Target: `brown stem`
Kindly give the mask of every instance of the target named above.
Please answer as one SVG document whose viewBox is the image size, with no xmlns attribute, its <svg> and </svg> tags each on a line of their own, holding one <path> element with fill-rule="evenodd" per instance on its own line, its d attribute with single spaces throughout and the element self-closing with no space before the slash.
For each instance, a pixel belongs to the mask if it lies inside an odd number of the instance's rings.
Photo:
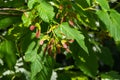
<svg viewBox="0 0 120 80">
<path fill-rule="evenodd" d="M 4 12 L 0 12 L 0 15 L 11 15 L 15 16 L 18 15 L 22 15 L 20 14 L 14 13 Z"/>
<path fill-rule="evenodd" d="M 10 11 L 8 10 L 16 11 L 25 12 L 27 10 L 21 10 L 14 8 L 0 8 L 0 11 Z"/>
</svg>

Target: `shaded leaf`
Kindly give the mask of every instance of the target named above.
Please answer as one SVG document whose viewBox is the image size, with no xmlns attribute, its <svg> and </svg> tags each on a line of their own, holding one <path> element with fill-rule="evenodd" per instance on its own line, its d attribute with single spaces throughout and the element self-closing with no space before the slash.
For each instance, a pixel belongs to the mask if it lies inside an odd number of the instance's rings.
<svg viewBox="0 0 120 80">
<path fill-rule="evenodd" d="M 75 2 L 80 5 L 78 6 L 81 6 L 81 8 L 85 8 L 89 7 L 88 2 L 87 4 L 88 0 L 77 0 Z"/>
<path fill-rule="evenodd" d="M 10 25 L 16 24 L 16 23 L 21 21 L 20 17 L 1 17 L 0 20 L 0 29 L 4 29 L 8 27 L 10 27 Z"/>
<path fill-rule="evenodd" d="M 15 43 L 11 41 L 6 40 L 1 43 L 0 44 L 0 54 L 1 54 L 4 59 L 5 57 L 5 61 L 7 65 L 10 69 L 13 69 L 16 62 L 16 51 L 17 53 Z"/>
<path fill-rule="evenodd" d="M 3 1 L 0 0 L 1 5 L 0 6 L 1 7 L 23 7 L 24 3 L 25 5 L 25 0 L 19 0 L 21 1 L 15 0 L 6 0 L 8 1 L 1 0 Z"/>
<path fill-rule="evenodd" d="M 113 61 L 112 54 L 109 50 L 109 49 L 105 47 L 101 47 L 101 53 L 98 53 L 98 56 L 103 63 L 111 67 L 113 66 Z"/>
<path fill-rule="evenodd" d="M 89 55 L 87 54 L 86 53 L 83 49 L 79 47 L 79 45 L 75 42 L 69 46 L 71 47 L 70 50 L 71 50 L 73 54 L 73 58 L 75 59 L 75 64 L 76 64 L 78 68 L 80 68 L 81 71 L 83 71 L 83 73 L 91 77 L 95 77 L 97 73 L 98 65 L 97 58 L 92 49 L 92 45 L 91 47 L 88 43 L 89 51 Z"/>
<path fill-rule="evenodd" d="M 113 80 L 119 80 L 120 78 L 120 77 L 119 73 L 114 71 L 109 71 L 111 72 L 102 73 L 101 76 L 102 79 Z"/>
</svg>

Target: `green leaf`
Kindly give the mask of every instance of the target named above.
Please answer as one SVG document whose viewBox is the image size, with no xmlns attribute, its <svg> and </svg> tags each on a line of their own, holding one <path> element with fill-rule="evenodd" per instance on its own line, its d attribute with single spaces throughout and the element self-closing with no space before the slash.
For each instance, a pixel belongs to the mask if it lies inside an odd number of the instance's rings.
<svg viewBox="0 0 120 80">
<path fill-rule="evenodd" d="M 41 19 L 46 22 L 50 22 L 53 18 L 55 14 L 53 10 L 54 10 L 52 6 L 46 2 L 44 1 L 40 3 L 41 4 L 37 6 L 38 14 Z"/>
<path fill-rule="evenodd" d="M 11 25 L 16 24 L 16 23 L 21 21 L 20 17 L 1 17 L 0 15 L 0 29 L 4 29 L 10 26 Z"/>
<path fill-rule="evenodd" d="M 76 64 L 83 72 L 83 73 L 91 77 L 95 77 L 97 73 L 98 67 L 97 59 L 95 55 L 91 53 L 88 57 L 88 55 L 85 55 L 79 56 L 80 61 L 79 59 L 78 61 L 77 59 Z M 85 62 L 81 60 L 84 59 L 85 61 Z M 83 54 L 84 54 L 84 53 L 83 52 Z"/>
<path fill-rule="evenodd" d="M 29 0 L 28 3 L 28 8 L 31 9 L 34 7 L 35 3 L 37 4 L 38 3 L 42 2 L 44 0 Z"/>
<path fill-rule="evenodd" d="M 76 4 L 80 6 L 79 7 L 83 8 L 81 9 L 85 8 L 89 7 L 89 6 L 86 0 L 77 0 L 74 2 L 78 3 Z"/>
<path fill-rule="evenodd" d="M 20 44 L 22 45 L 20 45 L 22 53 L 25 53 L 27 51 L 30 44 L 35 41 L 35 33 L 33 33 L 25 27 L 24 28 L 26 29 L 23 30 L 22 30 L 21 34 L 23 31 L 23 35 L 21 36 L 25 36 L 20 39 Z M 23 27 L 21 28 L 23 29 Z"/>
<path fill-rule="evenodd" d="M 25 54 L 25 61 L 29 62 L 27 61 L 31 62 L 31 80 L 33 80 L 33 79 L 42 69 L 43 63 L 42 65 L 41 58 L 37 53 L 38 49 L 38 44 L 37 46 L 35 41 L 33 41 L 29 46 Z"/>
<path fill-rule="evenodd" d="M 106 26 L 106 27 L 110 26 L 111 20 L 110 22 L 109 14 L 105 11 L 100 10 L 96 12 L 96 13 L 101 20 L 103 21 L 104 19 L 104 22 Z M 105 19 L 106 19 L 106 20 L 105 21 Z"/>
<path fill-rule="evenodd" d="M 28 26 L 27 27 L 32 23 L 32 19 L 29 17 L 28 17 L 30 13 L 31 12 L 26 12 L 22 15 L 22 19 L 24 26 Z"/>
<path fill-rule="evenodd" d="M 109 11 L 110 9 L 109 5 L 107 0 L 96 0 L 100 5 L 102 9 L 106 11 L 106 10 Z"/>
<path fill-rule="evenodd" d="M 21 1 L 15 0 L 11 1 L 8 1 L 6 5 L 8 6 L 9 5 L 11 7 L 21 7 L 25 4 L 25 0 L 19 0 Z"/>
<path fill-rule="evenodd" d="M 6 40 L 1 43 L 0 44 L 0 54 L 2 54 L 4 59 L 5 59 L 5 63 L 7 64 L 8 68 L 13 69 L 16 62 L 16 51 L 17 53 L 15 43 L 11 41 Z"/>
<path fill-rule="evenodd" d="M 25 54 L 25 61 L 29 62 L 27 61 L 31 62 L 31 80 L 35 80 L 33 79 L 42 69 L 42 65 L 43 65 L 41 61 L 40 62 L 41 58 L 37 53 L 38 48 L 38 44 L 37 46 L 35 41 L 33 41 L 29 46 Z"/>
<path fill-rule="evenodd" d="M 112 54 L 109 49 L 105 47 L 101 47 L 101 53 L 99 53 L 97 54 L 101 61 L 105 64 L 111 67 L 113 66 L 113 61 Z"/>
<path fill-rule="evenodd" d="M 101 10 L 97 11 L 97 13 L 96 13 L 100 19 L 105 25 L 104 27 L 106 27 L 110 33 L 110 34 L 115 40 L 116 41 L 120 41 L 120 34 L 119 36 L 120 32 L 120 26 L 119 28 L 120 23 L 119 18 L 120 18 L 120 14 L 114 10 L 112 10 L 110 11 L 110 15 L 105 11 L 99 11 Z"/>
<path fill-rule="evenodd" d="M 117 11 L 113 10 L 111 10 L 110 13 L 111 25 L 109 29 L 108 29 L 110 32 L 112 36 L 113 38 L 114 36 L 115 41 L 120 41 L 120 22 L 119 18 L 120 20 L 120 15 Z"/>
<path fill-rule="evenodd" d="M 120 78 L 120 76 L 118 72 L 114 71 L 109 71 L 111 72 L 102 73 L 101 76 L 102 79 L 105 80 L 105 79 L 110 80 L 119 80 Z"/>
<path fill-rule="evenodd" d="M 31 25 L 33 20 L 35 19 L 37 15 L 34 13 L 36 12 L 34 8 L 31 12 L 26 12 L 22 15 L 22 19 L 24 26 L 29 27 L 29 25 Z"/>
<path fill-rule="evenodd" d="M 30 62 L 32 62 L 36 60 L 37 54 L 37 50 L 32 50 L 34 51 L 29 52 L 31 51 L 27 51 L 25 54 L 25 61 Z"/>
<path fill-rule="evenodd" d="M 35 60 L 37 56 L 37 49 L 39 48 L 36 48 L 36 44 L 34 40 L 32 43 L 31 41 L 31 43 L 28 48 L 28 49 L 25 53 L 25 61 L 27 61 L 31 62 L 35 61 Z M 34 48 L 35 46 L 35 50 Z"/>
<path fill-rule="evenodd" d="M 103 27 L 107 27 L 109 29 L 111 22 L 109 15 L 106 11 L 100 10 L 96 12 L 96 13 L 100 19 L 106 26 Z"/>
<path fill-rule="evenodd" d="M 86 0 L 86 1 L 89 5 L 90 7 L 91 3 L 91 0 Z"/>
<path fill-rule="evenodd" d="M 41 72 L 40 72 L 35 76 L 33 80 L 50 80 L 52 73 L 52 68 L 47 68 L 49 67 L 44 66 Z"/>
<path fill-rule="evenodd" d="M 86 53 L 83 49 L 79 47 L 79 46 L 75 41 L 74 43 L 70 45 L 70 49 L 72 52 L 73 56 L 75 60 L 75 65 L 76 63 L 77 67 L 81 69 L 82 72 L 83 70 L 83 73 L 91 77 L 95 77 L 97 73 L 98 65 L 97 58 L 95 54 L 92 49 L 92 45 L 91 47 L 90 44 L 87 44 L 89 48 L 89 55 L 87 54 Z"/>
<path fill-rule="evenodd" d="M 34 5 L 37 1 L 38 0 L 29 0 L 28 3 L 28 8 L 31 9 L 32 9 Z"/>
<path fill-rule="evenodd" d="M 40 58 L 38 54 L 35 54 L 36 56 L 34 60 L 31 65 L 31 80 L 33 80 L 33 79 L 43 68 L 43 63 L 42 65 L 43 61 L 42 63 L 39 59 Z"/>
<path fill-rule="evenodd" d="M 36 14 L 36 10 L 34 9 L 29 12 L 24 12 L 23 16 L 22 14 L 22 19 L 24 26 L 29 27 L 29 25 L 31 25 L 34 20 L 38 15 Z"/>
<path fill-rule="evenodd" d="M 7 2 L 2 0 L 3 1 L 0 1 L 1 4 L 0 7 L 13 7 L 11 8 L 15 7 L 15 8 L 19 7 L 23 7 L 24 3 L 25 5 L 25 0 L 19 0 L 21 1 L 15 0 L 11 0 L 13 1 L 8 0 Z"/>
<path fill-rule="evenodd" d="M 66 70 L 68 71 L 64 70 L 59 70 L 61 71 L 57 71 L 57 80 L 89 80 L 87 76 L 85 75 L 80 71 Z M 73 67 L 73 69 L 74 69 L 74 68 Z"/>
<path fill-rule="evenodd" d="M 4 1 L 2 0 L 0 0 L 1 5 L 0 6 L 1 8 L 4 4 Z"/>
<path fill-rule="evenodd" d="M 59 37 L 63 37 L 63 35 L 59 35 L 62 33 L 69 38 L 75 39 L 80 46 L 81 48 L 82 46 L 82 49 L 86 51 L 88 54 L 88 50 L 86 46 L 84 41 L 84 37 L 81 33 L 81 32 L 73 28 L 71 28 L 67 22 L 65 22 L 61 24 L 55 31 L 55 32 L 58 36 Z"/>
<path fill-rule="evenodd" d="M 41 67 L 43 67 L 41 71 L 32 79 L 35 80 L 50 80 L 52 73 L 53 66 L 54 62 L 52 57 L 48 55 L 46 55 L 42 61 L 41 60 L 42 64 L 45 64 Z"/>
<path fill-rule="evenodd" d="M 25 61 L 30 62 L 31 62 L 31 80 L 49 80 L 51 76 L 52 73 L 53 63 L 54 62 L 52 57 L 48 55 L 47 50 L 46 53 L 44 51 L 44 50 L 46 46 L 46 44 L 45 44 L 42 46 L 40 46 L 37 42 L 33 41 L 32 41 L 27 50 L 25 53 Z M 45 53 L 47 55 L 44 55 Z"/>
<path fill-rule="evenodd" d="M 51 76 L 52 72 L 53 64 L 53 58 L 48 55 L 46 57 L 45 55 L 43 59 L 42 56 L 37 54 L 37 55 L 36 59 L 32 62 L 31 67 L 31 73 L 32 71 L 31 76 L 31 80 L 49 80 Z M 41 52 L 40 54 L 42 54 Z M 38 77 L 38 75 L 39 75 L 39 76 Z"/>
</svg>

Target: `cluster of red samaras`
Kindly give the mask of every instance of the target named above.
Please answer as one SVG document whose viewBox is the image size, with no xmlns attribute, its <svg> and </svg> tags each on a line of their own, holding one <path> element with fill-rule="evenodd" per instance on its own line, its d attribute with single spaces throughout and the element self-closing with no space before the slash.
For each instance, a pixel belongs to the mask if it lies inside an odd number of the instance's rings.
<svg viewBox="0 0 120 80">
<path fill-rule="evenodd" d="M 36 38 L 39 38 L 40 36 L 41 31 L 40 30 L 36 30 Z M 32 31 L 36 28 L 34 25 L 31 25 L 30 28 L 31 32 Z"/>
<path fill-rule="evenodd" d="M 71 53 L 70 49 L 69 49 L 69 43 L 73 43 L 74 42 L 74 40 L 70 40 L 68 42 L 67 41 L 62 43 L 57 43 L 56 45 L 55 42 L 54 38 L 51 38 L 51 40 L 49 42 L 48 45 L 46 45 L 45 49 L 44 49 L 44 53 L 46 53 L 47 50 L 49 55 L 52 55 L 52 53 L 57 53 L 60 54 L 60 53 L 63 53 L 61 52 L 61 48 L 64 48 L 66 52 Z M 40 44 L 42 45 L 44 41 L 44 40 L 40 40 Z M 56 51 L 54 52 L 54 49 L 55 49 Z M 54 46 L 56 47 L 54 48 Z M 55 57 L 55 55 L 53 55 Z M 55 45 L 54 45 L 55 44 Z"/>
</svg>

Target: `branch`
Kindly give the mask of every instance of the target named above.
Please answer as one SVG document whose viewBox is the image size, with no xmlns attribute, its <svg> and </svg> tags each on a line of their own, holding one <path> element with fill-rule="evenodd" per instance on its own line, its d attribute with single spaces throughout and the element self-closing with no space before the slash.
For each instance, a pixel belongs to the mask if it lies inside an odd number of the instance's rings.
<svg viewBox="0 0 120 80">
<path fill-rule="evenodd" d="M 15 16 L 18 15 L 22 15 L 20 14 L 12 13 L 4 12 L 0 12 L 0 15 L 11 15 Z"/>
<path fill-rule="evenodd" d="M 0 11 L 6 11 L 10 10 L 15 11 L 25 12 L 27 10 L 22 10 L 14 8 L 0 8 Z"/>
</svg>

